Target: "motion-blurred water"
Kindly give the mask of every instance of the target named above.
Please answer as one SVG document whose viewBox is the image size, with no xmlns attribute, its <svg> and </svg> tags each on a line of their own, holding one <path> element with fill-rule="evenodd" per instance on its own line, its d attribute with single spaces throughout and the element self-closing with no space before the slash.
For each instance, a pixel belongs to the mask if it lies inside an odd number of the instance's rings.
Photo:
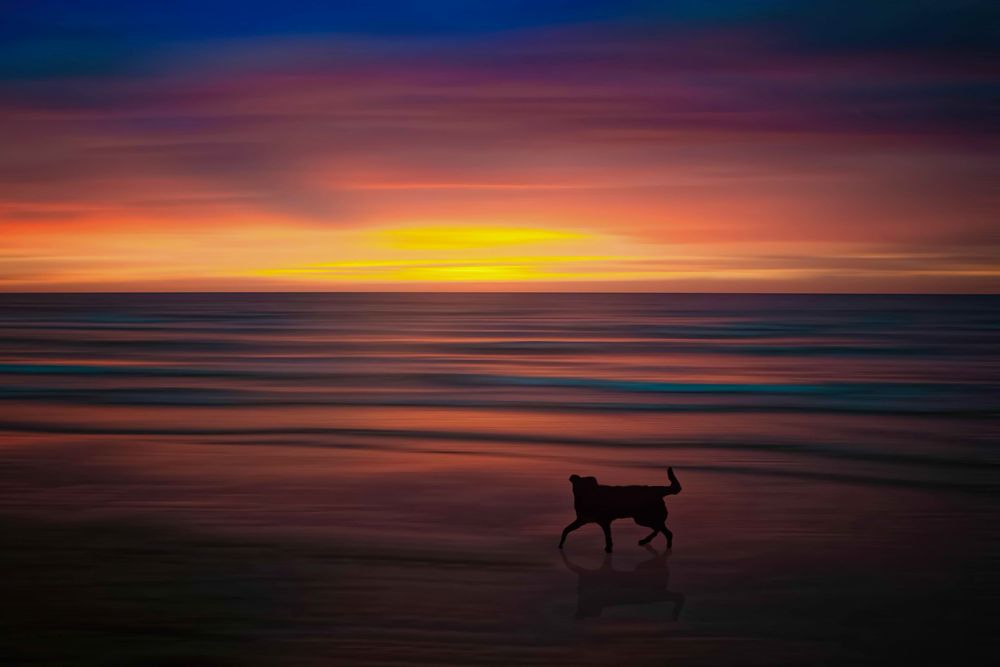
<svg viewBox="0 0 1000 667">
<path fill-rule="evenodd" d="M 264 592 L 296 600 L 297 619 L 261 610 L 244 622 L 248 636 L 269 635 L 282 664 L 321 664 L 324 657 L 383 663 L 571 662 L 598 665 L 618 650 L 653 664 L 739 663 L 748 650 L 781 662 L 872 661 L 890 640 L 941 624 L 938 617 L 915 611 L 918 598 L 949 607 L 946 639 L 958 638 L 996 598 L 1000 298 L 964 296 L 556 294 L 397 294 L 126 294 L 0 295 L 0 514 L 47 529 L 173 531 L 274 547 L 269 564 L 290 559 L 298 577 L 280 576 Z M 670 587 L 688 596 L 682 616 L 640 614 L 622 623 L 574 620 L 575 577 L 553 549 L 560 528 L 572 518 L 569 473 L 596 474 L 605 483 L 663 483 L 666 465 L 675 466 L 686 490 L 670 503 L 675 543 Z M 154 565 L 180 556 L 159 551 L 135 563 L 112 540 L 89 555 L 95 560 L 120 558 L 142 587 L 166 577 Z M 74 568 L 72 549 L 8 538 L 45 575 Z M 615 527 L 618 564 L 662 563 L 634 545 L 642 530 L 621 521 Z M 568 555 L 599 571 L 601 537 L 584 529 L 571 536 Z M 129 615 L 148 606 L 102 587 L 79 604 Z M 199 638 L 195 649 L 226 657 L 227 644 Z M 31 635 L 11 648 L 22 659 L 31 653 Z M 339 557 L 336 578 L 318 553 Z M 121 632 L 104 629 L 108 642 L 125 647 Z M 48 602 L 34 599 L 30 607 L 50 619 Z M 80 634 L 70 618 L 59 628 L 67 637 Z M 196 574 L 220 582 L 237 574 Z M 178 603 L 199 605 L 203 591 Z M 310 651 L 288 649 L 307 637 Z M 142 624 L 123 635 L 142 638 Z"/>
</svg>

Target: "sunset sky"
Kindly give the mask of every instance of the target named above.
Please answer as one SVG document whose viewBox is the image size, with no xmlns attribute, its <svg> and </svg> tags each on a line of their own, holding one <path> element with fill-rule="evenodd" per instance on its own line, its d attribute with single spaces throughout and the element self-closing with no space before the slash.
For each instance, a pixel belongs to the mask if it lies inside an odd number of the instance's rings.
<svg viewBox="0 0 1000 667">
<path fill-rule="evenodd" d="M 958 292 L 1000 292 L 998 210 L 1000 69 L 996 44 L 997 3 L 950 0 L 850 3 L 835 1 L 571 1 L 171 2 L 31 0 L 0 5 L 0 291 L 263 290 L 568 290 Z"/>
</svg>

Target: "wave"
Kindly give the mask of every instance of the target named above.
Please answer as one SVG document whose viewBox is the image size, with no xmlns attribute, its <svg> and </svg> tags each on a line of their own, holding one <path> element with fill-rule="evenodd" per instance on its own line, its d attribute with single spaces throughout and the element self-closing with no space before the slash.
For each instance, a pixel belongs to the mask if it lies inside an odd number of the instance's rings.
<svg viewBox="0 0 1000 667">
<path fill-rule="evenodd" d="M 426 440 L 499 443 L 519 445 L 546 445 L 579 448 L 665 450 L 684 449 L 767 452 L 850 461 L 902 464 L 915 466 L 963 468 L 979 470 L 1000 469 L 1000 462 L 983 457 L 959 457 L 857 449 L 849 443 L 835 442 L 819 443 L 772 440 L 768 441 L 684 438 L 680 439 L 564 437 L 554 435 L 422 429 L 303 427 L 245 428 L 212 426 L 147 428 L 132 426 L 98 426 L 87 424 L 55 424 L 47 422 L 17 421 L 0 421 L 0 431 L 88 435 L 213 436 L 235 436 L 247 438 L 281 436 L 333 436 L 421 441 Z"/>
</svg>

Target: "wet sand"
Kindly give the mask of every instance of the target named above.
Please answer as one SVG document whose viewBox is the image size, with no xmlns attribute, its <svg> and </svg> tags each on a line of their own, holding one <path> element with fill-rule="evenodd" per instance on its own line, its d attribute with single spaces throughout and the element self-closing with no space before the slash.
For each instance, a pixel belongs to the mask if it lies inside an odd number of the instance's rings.
<svg viewBox="0 0 1000 667">
<path fill-rule="evenodd" d="M 993 631 L 989 620 L 996 597 L 996 500 L 962 489 L 887 488 L 881 485 L 708 473 L 677 466 L 685 491 L 668 501 L 676 544 L 669 553 L 659 537 L 648 550 L 635 544 L 646 531 L 626 521 L 615 523 L 616 552 L 605 557 L 599 529 L 592 526 L 573 533 L 563 553 L 555 548 L 559 530 L 572 516 L 564 452 L 552 452 L 528 466 L 511 466 L 505 457 L 258 446 L 252 453 L 225 445 L 172 445 L 118 443 L 4 447 L 4 627 L 3 653 L 17 664 L 393 665 L 416 664 L 604 664 L 676 665 L 873 664 L 970 655 Z M 608 481 L 654 481 L 655 471 L 594 465 L 588 469 Z"/>
</svg>

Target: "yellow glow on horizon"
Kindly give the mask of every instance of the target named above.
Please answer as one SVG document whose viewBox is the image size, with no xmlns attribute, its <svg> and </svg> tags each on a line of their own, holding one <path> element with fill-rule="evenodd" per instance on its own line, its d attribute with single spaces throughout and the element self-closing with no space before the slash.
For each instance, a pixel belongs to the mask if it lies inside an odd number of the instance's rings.
<svg viewBox="0 0 1000 667">
<path fill-rule="evenodd" d="M 330 260 L 263 267 L 251 272 L 252 276 L 290 280 L 359 283 L 367 282 L 430 283 L 491 283 L 559 280 L 600 279 L 610 267 L 634 254 L 622 247 L 621 240 L 607 234 L 539 226 L 498 224 L 485 221 L 474 224 L 414 222 L 344 232 L 337 248 L 330 248 Z"/>
<path fill-rule="evenodd" d="M 623 259 L 609 256 L 507 256 L 484 259 L 411 259 L 329 262 L 304 266 L 257 270 L 252 275 L 263 277 L 305 278 L 313 280 L 354 281 L 385 280 L 407 282 L 498 282 L 564 278 L 598 278 L 602 273 L 581 271 L 580 266 L 605 265 Z"/>
<path fill-rule="evenodd" d="M 457 250 L 538 244 L 584 239 L 588 235 L 572 231 L 524 226 L 477 225 L 473 226 L 453 225 L 422 225 L 378 229 L 372 232 L 372 236 L 379 245 L 404 250 Z"/>
<path fill-rule="evenodd" d="M 384 219 L 337 225 L 294 225 L 282 217 L 238 217 L 179 225 L 165 221 L 110 217 L 93 221 L 10 225 L 1 254 L 1 291 L 246 289 L 253 290 L 402 289 L 443 290 L 548 289 L 592 288 L 604 284 L 645 289 L 717 290 L 824 289 L 835 279 L 835 287 L 853 289 L 868 284 L 914 287 L 941 283 L 987 285 L 1000 275 L 995 266 L 983 261 L 922 250 L 904 252 L 878 245 L 759 242 L 750 247 L 740 241 L 653 239 L 583 218 L 575 222 L 553 215 L 551 225 L 524 222 L 508 223 L 476 211 L 462 217 Z"/>
<path fill-rule="evenodd" d="M 538 281 L 575 282 L 596 280 L 614 282 L 638 280 L 663 280 L 696 279 L 711 281 L 741 279 L 760 281 L 806 277 L 810 272 L 804 269 L 708 270 L 684 268 L 673 270 L 665 268 L 638 268 L 626 257 L 543 257 L 521 258 L 504 257 L 486 262 L 433 260 L 324 263 L 316 265 L 258 270 L 251 273 L 253 277 L 341 283 L 514 283 Z"/>
</svg>

